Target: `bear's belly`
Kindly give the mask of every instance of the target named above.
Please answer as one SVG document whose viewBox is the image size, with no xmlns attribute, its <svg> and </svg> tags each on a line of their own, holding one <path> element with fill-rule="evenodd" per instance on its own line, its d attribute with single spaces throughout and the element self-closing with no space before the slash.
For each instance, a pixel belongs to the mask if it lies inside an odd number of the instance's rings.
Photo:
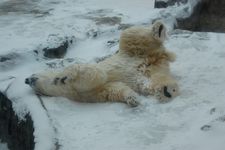
<svg viewBox="0 0 225 150">
<path fill-rule="evenodd" d="M 121 69 L 113 69 L 109 71 L 108 72 L 107 74 L 108 78 L 108 82 L 122 82 L 124 83 L 136 92 L 138 93 L 142 93 L 140 92 L 144 90 L 143 89 L 149 88 L 150 83 L 150 79 L 143 75 L 143 73 L 142 73 L 135 68 L 137 67 L 124 67 L 123 69 L 121 65 L 120 68 Z"/>
<path fill-rule="evenodd" d="M 149 84 L 149 79 L 143 75 L 143 74 L 139 69 L 140 63 L 141 65 L 144 61 L 143 58 L 134 57 L 130 57 L 127 55 L 123 55 L 117 54 L 110 58 L 109 58 L 104 61 L 99 63 L 97 66 L 105 71 L 107 75 L 107 82 L 122 82 L 124 83 L 135 91 L 138 92 L 140 91 L 140 87 L 141 88 L 147 84 Z"/>
<path fill-rule="evenodd" d="M 150 86 L 150 79 L 144 76 L 140 73 L 137 74 L 131 77 L 127 78 L 127 80 L 126 80 L 121 81 L 123 82 L 132 89 L 136 92 L 140 94 L 142 94 L 145 89 L 148 89 Z"/>
</svg>

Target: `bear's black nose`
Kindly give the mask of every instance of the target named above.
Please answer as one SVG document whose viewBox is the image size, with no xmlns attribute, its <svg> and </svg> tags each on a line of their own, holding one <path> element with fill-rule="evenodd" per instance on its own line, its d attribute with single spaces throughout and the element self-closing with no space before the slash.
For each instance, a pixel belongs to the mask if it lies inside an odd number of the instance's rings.
<svg viewBox="0 0 225 150">
<path fill-rule="evenodd" d="M 29 84 L 29 78 L 26 78 L 25 80 L 25 84 Z"/>
<path fill-rule="evenodd" d="M 38 78 L 34 77 L 29 77 L 31 78 L 26 78 L 25 80 L 25 84 L 27 84 L 31 86 L 32 85 L 34 85 Z"/>
<path fill-rule="evenodd" d="M 164 96 L 168 97 L 169 98 L 173 97 L 171 95 L 167 90 L 167 85 L 166 87 L 165 85 L 164 89 L 163 93 L 164 91 Z"/>
<path fill-rule="evenodd" d="M 25 80 L 25 84 L 29 84 L 29 79 L 27 77 Z"/>
</svg>

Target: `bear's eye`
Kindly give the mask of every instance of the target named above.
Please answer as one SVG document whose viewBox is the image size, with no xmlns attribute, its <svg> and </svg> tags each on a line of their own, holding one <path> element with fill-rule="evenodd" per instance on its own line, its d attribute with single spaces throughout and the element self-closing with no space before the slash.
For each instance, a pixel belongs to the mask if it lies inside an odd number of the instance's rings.
<svg viewBox="0 0 225 150">
<path fill-rule="evenodd" d="M 163 25 L 160 25 L 159 30 L 159 37 L 161 37 L 161 34 L 163 29 Z"/>
<path fill-rule="evenodd" d="M 175 88 L 174 90 L 173 88 L 173 92 L 176 92 Z"/>
</svg>

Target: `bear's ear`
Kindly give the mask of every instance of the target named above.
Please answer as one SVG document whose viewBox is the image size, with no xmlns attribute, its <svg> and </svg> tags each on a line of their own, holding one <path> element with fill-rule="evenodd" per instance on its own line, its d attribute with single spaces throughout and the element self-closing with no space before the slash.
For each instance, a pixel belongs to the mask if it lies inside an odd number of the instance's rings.
<svg viewBox="0 0 225 150">
<path fill-rule="evenodd" d="M 167 38 L 167 33 L 166 33 L 167 31 L 165 26 L 162 21 L 155 21 L 152 26 L 152 35 L 154 39 L 155 37 L 155 39 L 160 41 L 162 42 L 166 40 Z"/>
</svg>

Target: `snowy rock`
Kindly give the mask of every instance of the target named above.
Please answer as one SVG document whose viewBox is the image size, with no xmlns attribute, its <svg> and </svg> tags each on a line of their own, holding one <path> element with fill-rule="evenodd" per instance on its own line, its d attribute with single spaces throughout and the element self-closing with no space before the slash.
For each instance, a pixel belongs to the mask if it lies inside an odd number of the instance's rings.
<svg viewBox="0 0 225 150">
<path fill-rule="evenodd" d="M 61 43 L 59 47 L 51 48 L 45 48 L 43 49 L 44 53 L 44 56 L 48 58 L 63 58 L 65 55 L 67 51 L 69 45 L 68 41 L 63 42 L 65 43 Z"/>
<path fill-rule="evenodd" d="M 177 19 L 177 28 L 188 30 L 197 31 L 216 32 L 225 32 L 225 27 L 224 29 L 225 23 L 225 1 L 223 0 L 201 0 L 194 8 L 193 13 L 188 17 L 184 19 L 185 18 L 181 18 Z"/>
<path fill-rule="evenodd" d="M 1 139 L 7 143 L 10 150 L 33 150 L 34 148 L 34 137 L 33 133 L 34 131 L 33 122 L 30 115 L 28 113 L 25 117 L 24 120 L 20 120 L 14 111 L 12 106 L 12 102 L 2 93 L 0 91 L 0 139 Z"/>
<path fill-rule="evenodd" d="M 65 40 L 60 41 L 54 45 L 59 45 L 56 47 L 50 47 L 52 46 L 43 49 L 44 54 L 43 55 L 48 58 L 63 58 L 65 55 L 69 46 L 69 45 L 73 43 L 73 40 L 71 39 L 65 38 Z M 36 53 L 38 52 L 36 51 L 35 51 Z M 59 43 L 60 42 L 62 43 Z"/>
</svg>

